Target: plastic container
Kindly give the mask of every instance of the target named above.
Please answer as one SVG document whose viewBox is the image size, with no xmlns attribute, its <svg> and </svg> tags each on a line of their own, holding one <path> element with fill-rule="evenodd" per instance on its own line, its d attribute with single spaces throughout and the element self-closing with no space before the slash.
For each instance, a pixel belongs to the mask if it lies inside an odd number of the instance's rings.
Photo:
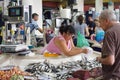
<svg viewBox="0 0 120 80">
<path fill-rule="evenodd" d="M 58 57 L 59 55 L 59 54 L 47 52 L 44 52 L 43 56 L 44 54 L 44 57 Z"/>
<path fill-rule="evenodd" d="M 29 48 L 30 49 L 34 48 L 35 47 L 31 45 L 27 47 Z"/>
</svg>

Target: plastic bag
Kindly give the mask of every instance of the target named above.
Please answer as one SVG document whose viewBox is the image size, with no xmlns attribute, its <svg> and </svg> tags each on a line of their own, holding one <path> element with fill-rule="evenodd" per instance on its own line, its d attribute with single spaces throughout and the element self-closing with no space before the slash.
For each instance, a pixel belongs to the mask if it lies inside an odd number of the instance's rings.
<svg viewBox="0 0 120 80">
<path fill-rule="evenodd" d="M 79 48 L 86 46 L 90 46 L 87 40 L 88 39 L 85 39 L 84 35 L 80 34 L 80 32 L 78 32 L 77 39 L 77 47 L 81 47 Z"/>
<path fill-rule="evenodd" d="M 98 30 L 100 31 L 97 31 L 95 39 L 98 43 L 99 42 L 103 41 L 105 33 L 103 30 Z"/>
</svg>

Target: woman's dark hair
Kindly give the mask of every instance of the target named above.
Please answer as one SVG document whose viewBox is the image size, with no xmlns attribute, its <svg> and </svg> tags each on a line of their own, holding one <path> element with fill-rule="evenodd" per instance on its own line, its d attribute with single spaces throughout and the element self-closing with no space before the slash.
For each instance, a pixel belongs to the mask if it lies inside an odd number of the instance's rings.
<svg viewBox="0 0 120 80">
<path fill-rule="evenodd" d="M 36 13 L 33 13 L 32 16 L 33 19 L 35 16 L 40 16 Z"/>
<path fill-rule="evenodd" d="M 85 18 L 81 15 L 79 15 L 77 19 L 80 25 L 83 23 L 84 19 Z"/>
<path fill-rule="evenodd" d="M 59 31 L 61 34 L 66 33 L 75 34 L 75 29 L 72 27 L 74 26 L 68 25 L 64 26 L 61 26 L 59 30 Z"/>
</svg>

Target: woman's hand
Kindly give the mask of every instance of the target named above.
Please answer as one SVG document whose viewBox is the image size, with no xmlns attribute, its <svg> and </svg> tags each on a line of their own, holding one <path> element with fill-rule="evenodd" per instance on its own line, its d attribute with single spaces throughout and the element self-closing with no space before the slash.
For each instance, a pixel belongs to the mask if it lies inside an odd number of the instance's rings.
<svg viewBox="0 0 120 80">
<path fill-rule="evenodd" d="M 88 49 L 82 49 L 82 53 L 88 54 L 86 53 L 88 53 Z"/>
</svg>

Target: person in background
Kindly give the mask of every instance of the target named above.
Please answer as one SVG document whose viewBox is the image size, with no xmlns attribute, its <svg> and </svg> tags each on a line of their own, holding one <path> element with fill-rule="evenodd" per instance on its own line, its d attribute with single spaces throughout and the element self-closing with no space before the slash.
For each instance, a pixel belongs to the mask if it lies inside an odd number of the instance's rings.
<svg viewBox="0 0 120 80">
<path fill-rule="evenodd" d="M 51 53 L 63 54 L 67 56 L 71 56 L 76 55 L 82 53 L 87 53 L 88 51 L 89 50 L 85 49 L 78 48 L 74 46 L 72 38 L 75 32 L 74 28 L 73 27 L 69 25 L 64 25 L 66 26 L 61 26 L 59 30 L 60 34 L 60 35 L 53 38 L 43 50 L 42 52 L 43 54 L 46 50 Z"/>
<path fill-rule="evenodd" d="M 99 19 L 97 17 L 95 20 L 94 18 L 95 26 L 95 33 L 97 33 L 97 31 L 102 30 L 103 30 L 100 26 Z"/>
<path fill-rule="evenodd" d="M 95 24 L 95 40 L 99 42 L 102 42 L 104 38 L 104 34 L 105 34 L 103 30 L 100 26 L 99 20 L 97 19 L 94 20 Z"/>
<path fill-rule="evenodd" d="M 88 27 L 86 23 L 84 23 L 84 17 L 81 15 L 79 15 L 77 19 L 78 22 L 76 23 L 74 27 L 75 31 L 74 43 L 76 47 L 77 41 L 77 36 L 78 32 L 79 32 L 86 37 L 90 36 L 89 35 Z"/>
<path fill-rule="evenodd" d="M 99 42 L 102 42 L 104 38 L 104 31 L 100 26 L 99 19 L 97 18 L 94 20 L 95 24 L 95 33 L 90 36 L 91 38 L 91 40 L 95 40 Z"/>
<path fill-rule="evenodd" d="M 43 30 L 39 27 L 37 23 L 38 19 L 38 15 L 39 16 L 37 13 L 33 13 L 32 16 L 32 22 L 30 28 L 30 30 L 31 34 L 34 29 L 35 29 L 39 31 L 41 33 L 43 33 Z"/>
<path fill-rule="evenodd" d="M 93 19 L 90 15 L 88 18 L 89 22 L 88 26 L 89 30 L 89 34 L 90 32 L 89 37 L 95 32 L 95 24 Z"/>
<path fill-rule="evenodd" d="M 2 42 L 3 38 L 2 33 L 3 35 L 2 31 L 2 28 L 5 24 L 2 17 L 3 14 L 0 12 L 0 45 Z"/>
<path fill-rule="evenodd" d="M 0 30 L 0 45 L 2 42 L 2 30 Z"/>
<path fill-rule="evenodd" d="M 36 37 L 35 30 L 37 30 L 41 33 L 43 33 L 43 30 L 39 27 L 37 23 L 38 19 L 38 15 L 39 16 L 37 13 L 33 13 L 32 16 L 32 21 L 33 22 L 29 23 L 31 36 L 31 45 L 36 46 L 37 46 L 37 45 L 39 41 L 38 37 L 37 39 Z"/>
<path fill-rule="evenodd" d="M 101 14 L 99 18 L 100 25 L 105 32 L 105 36 L 103 41 L 102 52 L 102 57 L 97 57 L 97 62 L 98 60 L 101 64 L 102 63 L 103 76 L 103 80 L 120 80 L 120 23 L 117 23 L 116 16 L 113 11 L 108 10 L 104 10 Z"/>
</svg>

